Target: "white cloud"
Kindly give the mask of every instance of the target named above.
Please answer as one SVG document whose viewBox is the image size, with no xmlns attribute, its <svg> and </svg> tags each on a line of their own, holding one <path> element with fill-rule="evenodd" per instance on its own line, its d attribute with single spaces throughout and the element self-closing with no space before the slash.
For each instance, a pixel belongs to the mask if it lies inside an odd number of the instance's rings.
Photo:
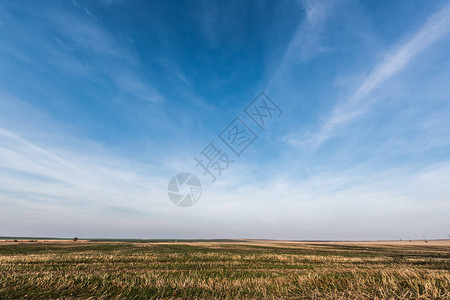
<svg viewBox="0 0 450 300">
<path fill-rule="evenodd" d="M 59 14 L 53 17 L 53 21 L 63 37 L 68 37 L 69 40 L 65 39 L 59 40 L 59 46 L 54 48 L 53 41 L 49 43 L 48 47 L 53 56 L 58 58 L 57 62 L 66 72 L 78 73 L 78 75 L 89 76 L 93 73 L 98 73 L 99 71 L 104 74 L 110 79 L 112 84 L 117 86 L 120 90 L 129 96 L 154 102 L 164 101 L 164 97 L 151 84 L 147 83 L 145 79 L 132 71 L 136 65 L 139 58 L 135 56 L 126 43 L 115 37 L 114 33 L 105 30 L 98 25 L 97 18 L 93 15 L 85 8 L 85 12 L 91 16 L 95 17 L 96 20 L 88 20 L 65 14 Z M 94 59 L 99 61 L 99 64 L 92 65 L 91 59 L 86 62 L 76 58 L 72 55 L 67 55 L 74 47 L 79 48 Z M 106 65 L 100 62 L 109 61 Z"/>
<path fill-rule="evenodd" d="M 417 31 L 412 37 L 402 44 L 396 47 L 386 55 L 385 59 L 377 65 L 372 70 L 350 97 L 336 106 L 319 130 L 306 140 L 302 141 L 290 138 L 290 142 L 296 144 L 306 144 L 310 147 L 316 147 L 331 137 L 339 127 L 349 123 L 357 117 L 366 112 L 374 97 L 368 100 L 368 96 L 394 75 L 406 67 L 416 55 L 450 32 L 450 3 L 428 19 L 424 26 Z"/>
<path fill-rule="evenodd" d="M 37 145 L 5 129 L 0 127 L 0 224 L 7 234 L 33 234 L 34 230 L 48 234 L 70 236 L 72 231 L 77 235 L 91 236 L 187 238 L 191 237 L 214 238 L 222 237 L 285 238 L 336 238 L 397 238 L 396 234 L 418 236 L 424 234 L 430 237 L 441 233 L 438 228 L 426 223 L 425 217 L 441 220 L 435 224 L 446 225 L 443 218 L 450 213 L 444 205 L 447 199 L 441 197 L 450 193 L 444 182 L 450 175 L 449 163 L 436 164 L 423 169 L 400 168 L 374 172 L 365 167 L 316 173 L 313 177 L 304 179 L 284 177 L 275 174 L 262 182 L 255 178 L 250 182 L 250 170 L 244 165 L 235 166 L 235 172 L 227 173 L 221 181 L 211 185 L 205 184 L 202 198 L 195 206 L 185 209 L 176 207 L 170 203 L 165 191 L 169 177 L 154 170 L 148 172 L 143 165 L 137 166 L 132 162 L 101 152 L 93 153 L 90 147 L 81 147 L 77 150 L 57 149 Z M 37 228 L 26 228 L 32 220 Z M 11 216 L 25 221 L 18 224 Z M 410 216 L 417 219 L 407 221 Z"/>
<path fill-rule="evenodd" d="M 128 73 L 124 72 L 115 76 L 115 81 L 120 89 L 127 94 L 132 96 L 152 102 L 160 102 L 165 100 L 164 96 L 158 92 L 152 87 L 144 82 L 132 73 Z"/>
<path fill-rule="evenodd" d="M 310 59 L 325 49 L 321 45 L 320 47 L 322 33 L 325 24 L 329 16 L 335 11 L 338 6 L 342 4 L 342 0 L 335 1 L 311 0 L 307 0 L 303 1 L 299 1 L 303 13 L 299 16 L 305 20 L 300 21 L 295 32 L 287 46 L 282 58 L 278 63 L 278 65 L 268 84 L 268 89 L 278 80 L 288 73 L 292 67 L 300 62 Z"/>
</svg>

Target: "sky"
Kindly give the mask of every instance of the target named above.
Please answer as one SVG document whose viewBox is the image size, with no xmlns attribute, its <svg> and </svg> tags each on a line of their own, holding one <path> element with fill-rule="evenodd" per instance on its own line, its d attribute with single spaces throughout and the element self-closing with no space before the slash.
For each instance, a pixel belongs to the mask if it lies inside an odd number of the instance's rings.
<svg viewBox="0 0 450 300">
<path fill-rule="evenodd" d="M 0 2 L 0 236 L 139 238 L 249 238 L 311 240 L 351 240 L 449 238 L 450 229 L 450 1 L 359 1 L 347 0 L 325 1 L 205 1 L 72 0 L 62 1 L 25 0 Z M 168 184 L 179 173 L 193 174 L 202 183 L 201 197 L 193 206 L 179 207 L 169 199 Z M 202 168 L 195 159 L 207 162 L 208 149 L 220 150 L 219 170 L 211 164 Z M 250 136 L 229 140 L 232 128 L 242 132 L 233 122 L 239 122 Z M 246 114 L 247 107 L 259 109 L 264 115 Z M 257 103 L 264 103 L 277 110 L 266 109 Z M 243 151 L 231 151 L 234 146 L 244 147 Z M 264 119 L 264 127 L 256 123 Z"/>
</svg>

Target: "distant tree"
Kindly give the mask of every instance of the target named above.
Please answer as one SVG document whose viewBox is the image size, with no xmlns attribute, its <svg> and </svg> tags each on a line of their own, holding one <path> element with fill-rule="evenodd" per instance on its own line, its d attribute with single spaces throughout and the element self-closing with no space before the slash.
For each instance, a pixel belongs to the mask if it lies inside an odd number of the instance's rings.
<svg viewBox="0 0 450 300">
<path fill-rule="evenodd" d="M 76 237 L 74 237 L 73 240 L 75 242 L 79 239 Z"/>
</svg>

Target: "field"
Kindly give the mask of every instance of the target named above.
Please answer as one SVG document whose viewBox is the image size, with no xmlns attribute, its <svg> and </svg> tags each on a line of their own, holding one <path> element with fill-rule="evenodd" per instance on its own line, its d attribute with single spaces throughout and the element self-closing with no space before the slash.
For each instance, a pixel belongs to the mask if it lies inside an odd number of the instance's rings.
<svg viewBox="0 0 450 300">
<path fill-rule="evenodd" d="M 374 242 L 281 242 L 270 241 L 153 242 L 29 241 L 0 241 L 0 299 L 35 298 L 131 298 L 135 299 L 160 298 L 184 299 L 189 298 L 209 298 L 294 299 L 298 298 L 317 299 L 403 298 L 450 299 L 450 241 Z"/>
</svg>

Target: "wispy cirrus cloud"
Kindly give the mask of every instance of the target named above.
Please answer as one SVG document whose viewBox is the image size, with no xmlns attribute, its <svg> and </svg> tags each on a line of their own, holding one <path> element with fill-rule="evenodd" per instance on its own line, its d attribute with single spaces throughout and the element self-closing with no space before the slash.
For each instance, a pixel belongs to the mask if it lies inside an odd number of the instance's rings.
<svg viewBox="0 0 450 300">
<path fill-rule="evenodd" d="M 450 164 L 437 164 L 412 172 L 407 168 L 368 173 L 363 167 L 323 172 L 302 180 L 294 180 L 286 176 L 280 177 L 273 176 L 262 182 L 257 180 L 247 181 L 252 172 L 243 165 L 213 189 L 204 188 L 202 201 L 190 210 L 175 208 L 167 201 L 165 188 L 168 176 L 144 171 L 129 161 L 84 147 L 77 149 L 52 149 L 48 146 L 36 144 L 4 128 L 0 128 L 0 202 L 3 216 L 0 222 L 4 233 L 19 233 L 38 234 L 43 231 L 50 235 L 69 236 L 75 231 L 77 235 L 93 237 L 100 236 L 156 237 L 170 238 L 200 236 L 206 238 L 221 237 L 306 239 L 385 238 L 395 238 L 406 235 L 438 237 L 446 232 L 429 230 L 426 218 L 421 216 L 423 211 L 434 214 L 434 221 L 443 222 L 449 212 L 441 195 L 449 192 L 444 180 L 450 175 Z M 375 231 L 371 222 L 381 222 L 384 234 Z M 11 218 L 19 212 L 24 221 L 18 226 Z M 397 218 L 385 219 L 387 210 Z M 350 217 L 353 222 L 343 222 Z M 379 199 L 390 199 L 390 203 Z M 417 216 L 410 221 L 409 216 Z"/>
<path fill-rule="evenodd" d="M 33 16 L 40 22 L 45 22 L 47 26 L 26 30 L 24 25 L 20 22 L 7 10 L 3 11 L 9 27 L 12 28 L 11 37 L 0 38 L 0 47 L 6 51 L 12 56 L 23 63 L 28 63 L 34 66 L 33 71 L 47 72 L 49 65 L 57 68 L 64 73 L 64 76 L 73 75 L 96 80 L 121 90 L 126 97 L 154 101 L 160 101 L 164 98 L 156 87 L 145 77 L 135 71 L 139 59 L 130 43 L 124 41 L 124 36 L 106 29 L 101 21 L 91 11 L 74 1 L 73 5 L 79 13 L 60 11 L 55 8 L 43 8 L 42 13 L 39 17 Z M 33 14 L 25 9 L 24 14 Z M 15 37 L 21 36 L 20 40 Z"/>
<path fill-rule="evenodd" d="M 69 37 L 71 44 L 79 47 L 91 55 L 96 54 L 103 60 L 108 59 L 114 62 L 113 67 L 101 68 L 112 84 L 117 86 L 121 91 L 129 97 L 133 97 L 154 102 L 159 102 L 164 100 L 162 94 L 153 86 L 147 83 L 145 79 L 138 75 L 133 70 L 135 64 L 136 66 L 138 60 L 127 47 L 115 39 L 113 35 L 106 31 L 96 24 L 96 20 L 87 22 L 71 16 L 58 16 L 55 20 L 61 30 L 65 32 L 65 36 Z M 74 61 L 74 65 L 82 64 L 86 65 L 86 63 Z M 65 57 L 64 63 L 74 59 Z M 86 9 L 87 14 L 93 16 L 87 9 Z M 96 65 L 96 71 L 100 70 Z M 85 70 L 90 68 L 86 66 Z"/>
<path fill-rule="evenodd" d="M 446 9 L 431 17 L 425 25 L 401 42 L 365 76 L 343 99 L 343 88 L 336 86 L 336 77 L 343 73 L 355 77 L 367 68 L 367 59 L 382 52 L 370 43 L 382 40 L 395 40 L 423 18 L 423 13 L 440 1 L 417 5 L 425 9 L 410 16 L 407 1 L 397 5 L 385 3 L 385 7 L 346 0 L 330 1 L 316 0 L 250 4 L 241 1 L 220 5 L 206 3 L 188 4 L 106 1 L 102 5 L 67 1 L 62 4 L 33 5 L 9 2 L 0 7 L 0 95 L 0 226 L 3 235 L 33 235 L 168 238 L 249 238 L 326 239 L 398 238 L 405 235 L 440 237 L 448 226 L 448 180 L 450 173 L 447 86 L 449 57 L 441 47 L 430 49 L 436 57 L 422 57 L 405 79 L 393 81 L 394 76 L 412 65 L 417 55 L 447 35 Z M 254 97 L 254 86 L 268 82 L 269 93 L 286 113 L 265 135 L 259 135 L 259 144 L 250 150 L 211 187 L 201 168 L 196 168 L 193 158 L 227 123 L 226 116 L 239 112 L 243 102 Z M 204 186 L 202 199 L 193 207 L 184 210 L 174 206 L 167 197 L 167 185 L 172 175 L 185 171 L 196 173 Z M 404 98 L 393 100 L 385 110 L 375 109 L 359 120 L 372 103 L 394 93 Z M 279 144 L 275 139 L 296 131 L 287 137 L 295 146 L 303 143 L 318 151 L 301 151 L 297 148 Z M 390 22 L 397 17 L 408 19 L 403 26 L 378 26 L 378 21 Z M 316 128 L 312 136 L 301 136 L 296 128 Z M 324 144 L 326 140 L 339 133 L 345 133 L 345 138 Z M 389 87 L 381 96 L 377 93 L 384 84 Z M 353 121 L 362 121 L 356 126 L 344 126 Z M 222 97 L 217 87 L 226 86 Z M 406 109 L 403 100 L 412 102 Z M 384 14 L 384 7 L 393 14 Z"/>
<path fill-rule="evenodd" d="M 326 51 L 326 47 L 322 46 L 323 31 L 329 16 L 333 14 L 337 8 L 343 4 L 343 0 L 332 1 L 314 0 L 302 0 L 297 2 L 301 9 L 299 15 L 300 20 L 298 24 L 295 32 L 287 45 L 282 57 L 277 63 L 275 70 L 271 75 L 268 82 L 267 87 L 269 89 L 276 84 L 281 85 L 278 81 L 288 74 L 291 69 L 300 63 L 304 62 L 313 58 L 320 53 Z"/>
<path fill-rule="evenodd" d="M 397 46 L 386 54 L 384 60 L 374 67 L 362 82 L 349 97 L 337 105 L 326 119 L 325 123 L 315 132 L 309 137 L 298 138 L 286 137 L 293 144 L 308 145 L 308 147 L 316 148 L 331 137 L 342 126 L 344 126 L 365 112 L 376 97 L 368 97 L 384 83 L 406 67 L 413 59 L 417 55 L 429 47 L 435 42 L 447 35 L 450 31 L 450 3 L 431 16 L 422 27 L 403 43 Z"/>
<path fill-rule="evenodd" d="M 114 78 L 117 85 L 123 92 L 131 96 L 137 97 L 137 98 L 152 102 L 161 102 L 165 100 L 165 97 L 154 88 L 145 83 L 135 75 L 131 73 L 126 73 L 125 71 L 122 73 L 116 74 L 115 78 Z"/>
<path fill-rule="evenodd" d="M 61 214 L 82 214 L 87 211 L 94 213 L 107 212 L 116 208 L 124 208 L 130 214 L 151 216 L 154 210 L 158 211 L 161 207 L 157 200 L 164 196 L 164 186 L 167 179 L 163 176 L 157 176 L 151 171 L 154 167 L 148 164 L 144 167 L 104 151 L 95 150 L 91 145 L 88 151 L 69 149 L 62 144 L 59 149 L 46 145 L 38 145 L 0 126 L 0 203 L 4 212 L 9 211 L 12 202 L 15 209 L 20 208 L 25 214 L 51 206 Z M 1 224 L 4 229 L 8 224 Z"/>
</svg>

